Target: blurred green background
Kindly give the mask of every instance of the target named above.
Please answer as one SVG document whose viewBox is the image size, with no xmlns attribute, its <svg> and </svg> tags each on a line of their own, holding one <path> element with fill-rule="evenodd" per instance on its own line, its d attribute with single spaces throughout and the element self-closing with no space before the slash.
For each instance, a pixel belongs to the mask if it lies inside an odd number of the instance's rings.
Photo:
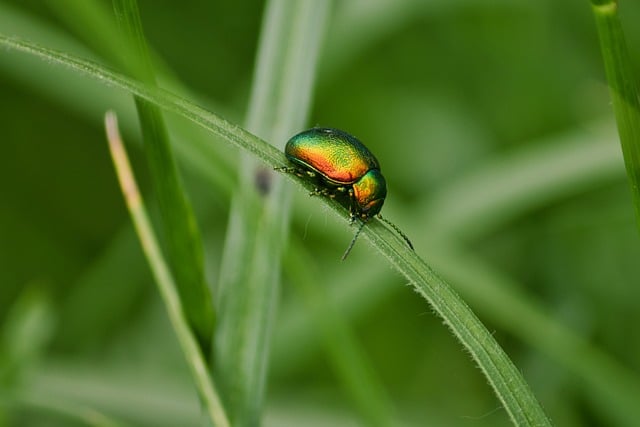
<svg viewBox="0 0 640 427">
<path fill-rule="evenodd" d="M 640 388 L 640 261 L 640 246 L 589 2 L 585 0 L 501 1 L 344 0 L 334 2 L 319 65 L 310 124 L 343 128 L 363 140 L 379 159 L 390 189 L 383 213 L 411 237 L 418 253 L 456 287 L 519 367 L 554 423 L 563 426 L 611 426 L 634 414 L 617 416 L 620 390 Z M 60 408 L 91 408 L 137 426 L 199 425 L 198 399 L 129 221 L 109 157 L 102 125 L 104 111 L 117 108 L 141 186 L 152 201 L 132 100 L 127 94 L 22 54 L 0 51 L 0 122 L 2 126 L 0 181 L 0 371 L 4 392 L 24 392 L 19 404 L 7 399 L 0 408 L 0 425 L 86 425 Z M 393 405 L 398 421 L 407 425 L 498 426 L 510 423 L 481 373 L 427 305 L 361 240 L 346 263 L 338 262 L 354 231 L 302 191 L 296 191 L 290 251 L 304 251 L 340 314 L 348 320 Z M 262 1 L 221 2 L 138 1 L 147 38 L 160 63 L 204 105 L 235 123 L 243 123 L 264 5 Z M 362 425 L 323 349 L 321 337 L 299 288 L 289 283 L 285 259 L 283 292 L 273 344 L 265 425 Z M 207 155 L 221 160 L 210 166 L 206 156 L 179 149 L 180 165 L 205 238 L 209 282 L 216 285 L 232 187 L 216 186 L 212 174 L 235 178 L 236 151 L 175 119 L 175 144 L 193 135 L 212 139 Z M 0 0 L 0 32 L 96 60 L 99 36 L 75 9 L 57 1 Z M 640 3 L 629 1 L 621 4 L 621 14 L 633 59 L 638 62 L 640 45 Z M 555 328 L 590 343 L 587 351 L 571 346 Z"/>
</svg>

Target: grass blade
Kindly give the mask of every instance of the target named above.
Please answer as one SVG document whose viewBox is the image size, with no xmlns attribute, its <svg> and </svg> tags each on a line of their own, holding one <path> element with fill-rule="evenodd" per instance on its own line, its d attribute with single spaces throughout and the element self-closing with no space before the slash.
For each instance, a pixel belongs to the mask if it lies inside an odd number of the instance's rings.
<svg viewBox="0 0 640 427">
<path fill-rule="evenodd" d="M 636 80 L 636 74 L 631 62 L 618 12 L 618 0 L 592 0 L 592 6 L 595 17 L 604 63 L 615 115 L 627 173 L 630 182 L 638 229 L 640 230 L 640 94 Z"/>
<path fill-rule="evenodd" d="M 441 316 L 459 340 L 468 350 L 483 371 L 514 423 L 527 426 L 550 424 L 527 384 L 488 331 L 459 297 L 416 253 L 409 250 L 404 242 L 378 221 L 374 220 L 369 223 L 362 233 L 410 282 Z M 16 39 L 0 36 L 0 44 L 6 47 L 36 55 L 51 62 L 60 63 L 91 77 L 104 81 L 142 97 L 169 111 L 176 113 L 200 125 L 225 140 L 254 154 L 272 167 L 286 166 L 282 152 L 251 134 L 190 102 L 164 91 L 146 86 L 111 71 L 100 65 Z M 325 204 L 344 218 L 348 218 L 347 212 L 335 202 L 327 199 L 317 201 Z M 290 175 L 290 179 L 309 189 L 312 185 Z"/>
<path fill-rule="evenodd" d="M 228 420 L 212 381 L 200 347 L 186 321 L 183 305 L 178 295 L 177 288 L 170 271 L 163 257 L 152 229 L 123 145 L 118 131 L 116 118 L 113 113 L 107 113 L 105 121 L 110 150 L 124 197 L 142 246 L 163 299 L 171 322 L 191 371 L 208 416 L 214 425 L 221 427 L 229 426 Z"/>
<path fill-rule="evenodd" d="M 640 409 L 637 404 L 640 399 L 640 385 L 637 374 L 624 367 L 585 339 L 548 315 L 542 307 L 517 292 L 522 286 L 510 280 L 481 261 L 463 251 L 450 247 L 439 245 L 430 251 L 430 257 L 437 269 L 453 282 L 464 296 L 494 324 L 547 355 L 567 371 L 572 372 L 579 381 L 588 385 L 584 387 L 583 394 L 594 402 L 594 406 L 610 420 L 615 420 L 615 425 L 626 426 L 635 426 L 640 415 Z M 464 265 L 465 269 L 460 269 L 459 265 Z"/>
<path fill-rule="evenodd" d="M 217 361 L 229 399 L 231 418 L 236 425 L 255 425 L 259 422 L 266 379 L 273 320 L 279 294 L 280 272 L 280 259 L 286 239 L 289 219 L 288 211 L 290 193 L 270 169 L 257 163 L 253 157 L 245 156 L 242 163 L 240 187 L 233 199 L 225 245 L 220 282 L 220 326 L 217 339 Z M 274 0 L 267 2 L 248 114 L 246 121 L 249 130 L 271 141 L 284 141 L 304 124 L 309 108 L 314 70 L 329 2 Z"/>
<path fill-rule="evenodd" d="M 545 426 L 551 424 L 521 374 L 504 352 L 491 334 L 454 290 L 413 251 L 380 221 L 376 220 L 363 229 L 362 233 L 409 281 L 418 293 L 424 297 L 441 317 L 457 338 L 469 352 L 487 378 L 514 424 L 520 426 Z"/>
<path fill-rule="evenodd" d="M 114 91 L 91 80 L 79 79 L 62 69 L 42 69 L 33 66 L 32 58 L 26 57 L 0 61 L 2 71 L 36 91 L 59 106 L 88 122 L 102 121 L 105 105 L 118 112 L 120 127 L 125 134 L 138 131 L 134 105 L 129 94 Z M 164 117 L 169 128 L 174 150 L 180 161 L 180 166 L 186 167 L 209 180 L 219 190 L 231 194 L 234 182 L 232 166 L 234 162 L 228 150 L 219 150 L 210 143 L 210 134 L 198 127 L 182 119 L 174 117 Z M 0 2 L 0 28 L 4 29 L 5 33 L 26 35 L 27 39 L 56 46 L 61 50 L 89 58 L 96 57 L 84 46 L 92 43 L 88 41 L 91 28 L 86 28 L 80 35 L 85 43 L 81 43 L 50 23 Z M 72 8 L 78 6 L 75 2 L 57 1 L 49 3 L 51 9 L 61 19 L 68 23 L 87 22 L 91 20 Z M 183 86 L 170 77 L 171 73 L 165 67 L 158 70 L 157 59 L 154 63 L 154 71 L 164 87 L 170 87 L 174 93 L 189 93 Z M 115 34 L 112 40 L 117 40 L 118 36 L 117 26 L 114 25 L 108 29 Z M 190 95 L 189 99 L 195 99 L 196 95 Z M 215 107 L 215 111 L 220 111 L 220 107 Z M 82 4 L 93 0 L 85 0 Z"/>
<path fill-rule="evenodd" d="M 169 260 L 188 319 L 205 354 L 210 353 L 215 316 L 211 294 L 205 281 L 202 242 L 193 210 L 181 182 L 162 114 L 159 107 L 137 96 L 135 101 L 141 126 L 148 165 L 155 188 L 160 210 L 161 223 Z M 133 48 L 125 63 L 132 64 L 130 71 L 142 81 L 150 85 L 155 85 L 155 79 L 144 37 L 136 0 L 114 0 L 113 3 L 124 40 Z"/>
<path fill-rule="evenodd" d="M 286 165 L 284 156 L 281 151 L 240 127 L 201 107 L 183 98 L 159 88 L 145 85 L 129 77 L 123 75 L 103 65 L 55 50 L 46 48 L 21 39 L 0 34 L 0 44 L 8 48 L 31 54 L 49 62 L 55 63 L 66 66 L 73 70 L 109 85 L 114 86 L 145 99 L 168 111 L 172 112 L 191 121 L 231 144 L 256 156 L 272 167 L 282 167 Z"/>
<path fill-rule="evenodd" d="M 4 389 L 14 388 L 22 383 L 29 372 L 41 359 L 53 335 L 54 327 L 58 320 L 55 315 L 50 297 L 45 290 L 44 284 L 35 282 L 26 286 L 16 301 L 6 310 L 0 330 L 0 385 Z"/>
<path fill-rule="evenodd" d="M 13 396 L 9 396 L 6 400 L 13 405 L 18 406 L 23 406 L 27 408 L 56 415 L 64 418 L 73 425 L 80 423 L 83 425 L 95 427 L 125 427 L 128 425 L 89 407 L 79 404 L 72 403 L 66 400 L 59 399 L 55 396 L 41 396 L 36 393 L 29 393 L 22 391 Z M 0 396 L 3 400 L 5 396 Z"/>
<path fill-rule="evenodd" d="M 425 230 L 423 234 L 429 237 L 429 241 L 437 240 L 445 242 L 463 237 L 466 241 L 486 235 L 516 217 L 547 204 L 615 179 L 621 176 L 621 157 L 618 147 L 610 143 L 615 136 L 615 130 L 612 122 L 591 124 L 588 130 L 575 131 L 526 145 L 527 148 L 516 150 L 486 162 L 478 167 L 472 168 L 437 190 L 427 205 L 418 209 L 417 217 L 424 218 Z"/>
<path fill-rule="evenodd" d="M 335 307 L 329 297 L 323 283 L 316 279 L 323 276 L 311 256 L 307 255 L 302 245 L 293 245 L 287 252 L 287 269 L 301 297 L 306 312 L 311 314 L 315 328 L 319 329 L 327 358 L 332 365 L 335 374 L 341 381 L 346 394 L 354 403 L 367 425 L 380 427 L 397 425 L 391 401 L 381 381 L 376 375 L 370 363 L 339 308 Z"/>
</svg>

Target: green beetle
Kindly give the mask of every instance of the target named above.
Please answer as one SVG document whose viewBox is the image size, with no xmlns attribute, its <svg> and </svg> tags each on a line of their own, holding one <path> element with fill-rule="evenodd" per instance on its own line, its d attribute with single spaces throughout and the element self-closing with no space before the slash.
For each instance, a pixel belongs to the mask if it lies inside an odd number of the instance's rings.
<svg viewBox="0 0 640 427">
<path fill-rule="evenodd" d="M 341 130 L 330 128 L 312 128 L 294 136 L 286 143 L 285 156 L 295 167 L 282 169 L 314 182 L 317 186 L 312 194 L 321 195 L 336 199 L 340 204 L 349 210 L 351 223 L 358 219 L 362 222 L 342 259 L 344 260 L 353 246 L 361 230 L 367 221 L 376 216 L 391 226 L 402 236 L 412 250 L 412 243 L 396 226 L 385 219 L 379 213 L 387 196 L 386 182 L 380 170 L 379 162 L 364 144 L 353 136 Z"/>
</svg>

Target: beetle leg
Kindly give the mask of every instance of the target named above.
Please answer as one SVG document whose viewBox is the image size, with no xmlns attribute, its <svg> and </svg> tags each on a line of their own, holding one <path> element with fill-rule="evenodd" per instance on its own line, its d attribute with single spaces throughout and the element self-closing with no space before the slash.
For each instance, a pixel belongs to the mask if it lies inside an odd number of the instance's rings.
<svg viewBox="0 0 640 427">
<path fill-rule="evenodd" d="M 347 188 L 343 186 L 338 186 L 340 187 L 336 187 L 331 190 L 327 189 L 327 194 L 331 199 L 335 199 L 338 195 L 340 195 L 344 194 L 347 190 Z"/>
<path fill-rule="evenodd" d="M 353 188 L 349 187 L 348 190 L 349 198 L 350 202 L 349 211 L 350 217 L 349 224 L 351 225 L 356 221 L 357 217 L 357 207 L 355 206 L 354 193 Z"/>
<path fill-rule="evenodd" d="M 274 170 L 283 172 L 293 174 L 301 178 L 311 178 L 311 179 L 316 177 L 316 173 L 312 171 L 308 171 L 300 168 L 284 166 L 285 167 L 275 167 Z"/>
<path fill-rule="evenodd" d="M 348 192 L 350 194 L 351 194 L 351 190 L 349 188 L 349 191 L 346 187 L 343 186 L 335 188 L 334 193 L 334 197 L 338 195 L 339 195 L 344 198 L 344 194 Z M 351 196 L 348 197 L 351 198 Z"/>
<path fill-rule="evenodd" d="M 316 187 L 310 192 L 310 196 L 322 196 L 332 198 L 336 197 L 335 196 L 329 189 Z"/>
<path fill-rule="evenodd" d="M 311 192 L 310 190 L 309 195 L 312 196 L 321 196 L 323 194 L 321 189 L 317 187 L 315 187 Z"/>
<path fill-rule="evenodd" d="M 349 225 L 351 225 L 355 222 L 357 217 L 354 212 L 353 212 L 351 208 L 350 211 Z"/>
<path fill-rule="evenodd" d="M 284 166 L 282 167 L 275 167 L 274 170 L 277 171 L 293 174 L 297 174 L 297 169 L 293 167 Z"/>
<path fill-rule="evenodd" d="M 349 224 L 350 226 L 355 222 L 356 218 L 355 210 L 353 204 L 350 204 L 349 209 Z"/>
</svg>

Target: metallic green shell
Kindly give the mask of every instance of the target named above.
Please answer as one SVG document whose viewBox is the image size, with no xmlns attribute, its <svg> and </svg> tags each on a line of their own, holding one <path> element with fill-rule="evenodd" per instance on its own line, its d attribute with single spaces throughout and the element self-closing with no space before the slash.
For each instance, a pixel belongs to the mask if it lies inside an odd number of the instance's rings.
<svg viewBox="0 0 640 427">
<path fill-rule="evenodd" d="M 340 130 L 328 128 L 314 128 L 297 134 L 288 141 L 285 148 L 285 156 L 299 168 L 316 173 L 320 178 L 321 184 L 328 188 L 342 187 L 348 190 L 346 198 L 337 194 L 337 200 L 350 210 L 353 217 L 357 217 L 365 221 L 379 213 L 386 197 L 386 182 L 380 171 L 379 163 L 373 154 L 356 138 Z"/>
<path fill-rule="evenodd" d="M 298 165 L 321 174 L 324 178 L 337 184 L 352 184 L 362 177 L 371 169 L 379 169 L 379 163 L 372 153 L 356 138 L 340 130 L 327 128 L 313 128 L 295 135 L 286 143 L 285 154 L 289 160 Z"/>
</svg>

